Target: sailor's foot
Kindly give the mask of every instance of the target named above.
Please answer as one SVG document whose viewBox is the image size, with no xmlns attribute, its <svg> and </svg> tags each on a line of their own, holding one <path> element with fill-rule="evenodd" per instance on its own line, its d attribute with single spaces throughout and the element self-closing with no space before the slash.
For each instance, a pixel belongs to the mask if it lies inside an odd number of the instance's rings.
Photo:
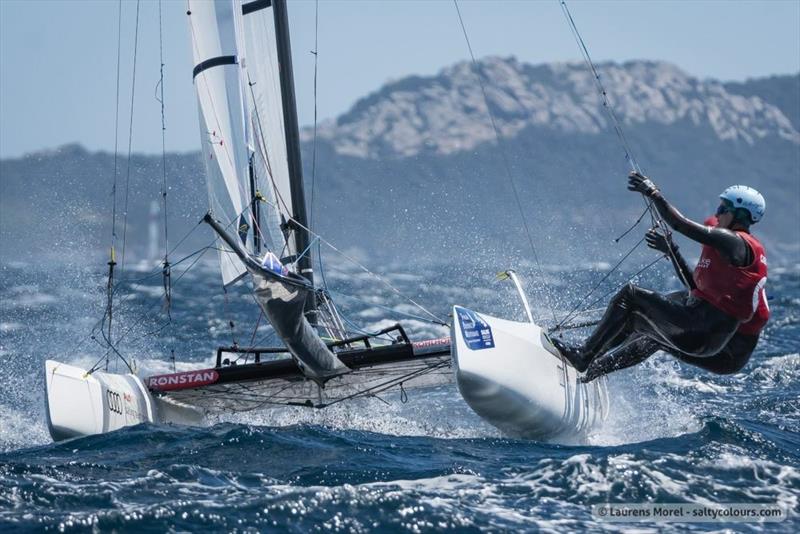
<svg viewBox="0 0 800 534">
<path fill-rule="evenodd" d="M 578 371 L 582 373 L 585 372 L 588 367 L 588 363 L 580 348 L 569 345 L 563 342 L 562 340 L 554 338 L 550 338 L 551 341 L 565 359 Z"/>
</svg>

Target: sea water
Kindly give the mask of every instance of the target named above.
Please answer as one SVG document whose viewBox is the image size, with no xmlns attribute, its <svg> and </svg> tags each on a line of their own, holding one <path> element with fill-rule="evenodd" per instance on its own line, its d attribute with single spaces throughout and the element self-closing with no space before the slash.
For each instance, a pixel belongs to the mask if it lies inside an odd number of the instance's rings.
<svg viewBox="0 0 800 534">
<path fill-rule="evenodd" d="M 44 359 L 55 359 L 81 366 L 105 365 L 105 272 L 83 266 L 40 267 L 19 263 L 0 265 L 0 530 L 247 531 L 315 531 L 537 530 L 554 531 L 639 529 L 651 532 L 720 529 L 796 532 L 800 527 L 796 517 L 770 524 L 723 523 L 608 523 L 593 515 L 591 506 L 604 503 L 773 503 L 797 514 L 800 503 L 800 268 L 771 269 L 769 287 L 772 318 L 749 364 L 738 375 L 714 376 L 658 354 L 642 365 L 610 375 L 611 415 L 603 425 L 571 444 L 546 443 L 505 437 L 470 411 L 452 384 L 425 391 L 409 390 L 407 400 L 396 391 L 323 410 L 292 408 L 224 415 L 199 428 L 149 424 L 54 444 L 47 433 L 44 409 Z M 217 345 L 270 345 L 271 335 L 245 287 L 223 292 L 213 264 L 202 261 L 183 274 L 187 261 L 173 271 L 173 298 L 167 310 L 160 269 L 145 265 L 124 267 L 110 332 L 120 351 L 143 375 L 212 365 Z M 428 321 L 430 316 L 391 287 L 422 305 L 433 315 L 446 319 L 451 305 L 458 304 L 501 317 L 522 320 L 522 308 L 512 286 L 494 280 L 478 265 L 410 267 L 381 269 L 383 281 L 358 269 L 329 271 L 325 280 L 350 324 L 370 332 L 400 320 L 414 338 L 441 337 L 448 331 Z M 599 277 L 594 269 L 521 269 L 538 319 L 546 325 L 569 309 Z M 665 290 L 671 275 L 665 266 L 640 283 Z M 588 303 L 625 280 L 622 273 L 594 292 Z M 109 370 L 122 372 L 125 364 L 111 357 Z"/>
</svg>

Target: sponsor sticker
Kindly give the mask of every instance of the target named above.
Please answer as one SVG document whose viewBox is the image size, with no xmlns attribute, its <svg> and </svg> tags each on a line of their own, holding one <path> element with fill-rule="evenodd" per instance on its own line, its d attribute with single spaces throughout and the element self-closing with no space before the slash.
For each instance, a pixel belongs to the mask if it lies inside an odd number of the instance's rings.
<svg viewBox="0 0 800 534">
<path fill-rule="evenodd" d="M 479 350 L 495 347 L 491 328 L 488 323 L 481 318 L 478 314 L 470 310 L 463 308 L 456 308 L 456 312 L 461 330 L 462 336 L 469 349 L 474 350 Z"/>
<path fill-rule="evenodd" d="M 191 388 L 215 383 L 219 377 L 218 373 L 212 369 L 201 370 L 154 376 L 149 377 L 147 382 L 150 389 L 161 391 L 166 391 Z"/>
<path fill-rule="evenodd" d="M 450 345 L 450 337 L 445 337 L 443 338 L 430 339 L 419 341 L 413 342 L 413 347 L 418 349 L 436 346 Z"/>
</svg>

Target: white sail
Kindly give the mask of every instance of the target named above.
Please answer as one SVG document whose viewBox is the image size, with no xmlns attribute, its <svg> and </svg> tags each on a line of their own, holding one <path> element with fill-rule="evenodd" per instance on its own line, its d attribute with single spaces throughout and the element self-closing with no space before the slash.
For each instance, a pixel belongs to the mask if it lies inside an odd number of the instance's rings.
<svg viewBox="0 0 800 534">
<path fill-rule="evenodd" d="M 241 4 L 233 0 L 188 0 L 188 7 L 191 43 L 194 59 L 194 80 L 199 108 L 201 140 L 206 167 L 210 205 L 215 217 L 223 222 L 229 230 L 238 232 L 244 244 L 253 233 L 247 230 L 251 220 L 250 207 L 251 197 L 248 182 L 248 155 L 240 55 L 237 43 L 237 22 L 241 21 Z M 219 255 L 223 282 L 226 286 L 238 279 L 247 271 L 238 257 L 221 243 Z"/>
<path fill-rule="evenodd" d="M 261 234 L 270 249 L 281 258 L 294 256 L 297 252 L 294 239 L 280 228 L 291 218 L 293 212 L 283 114 L 279 64 L 277 55 L 276 38 L 273 9 L 269 3 L 258 0 L 245 0 L 242 5 L 244 34 L 243 69 L 247 118 L 254 155 L 254 165 L 260 191 L 268 202 L 262 205 L 263 220 Z"/>
</svg>

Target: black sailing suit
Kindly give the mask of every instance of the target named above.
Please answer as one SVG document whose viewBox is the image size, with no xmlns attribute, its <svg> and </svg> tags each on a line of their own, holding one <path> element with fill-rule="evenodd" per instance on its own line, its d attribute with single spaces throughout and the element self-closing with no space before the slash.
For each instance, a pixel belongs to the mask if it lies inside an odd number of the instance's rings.
<svg viewBox="0 0 800 534">
<path fill-rule="evenodd" d="M 691 295 L 690 291 L 695 288 L 692 272 L 673 244 L 675 255 L 669 255 L 679 276 L 687 286 L 687 290 L 663 295 L 629 284 L 624 287 L 614 296 L 598 326 L 581 347 L 571 347 L 558 340 L 552 341 L 579 371 L 587 371 L 582 381 L 587 382 L 605 374 L 640 363 L 659 350 L 666 351 L 682 361 L 717 374 L 736 373 L 747 363 L 758 341 L 758 335 L 745 335 L 736 332 L 740 322 L 706 301 Z M 659 213 L 670 227 L 693 240 L 716 249 L 735 266 L 746 266 L 753 262 L 753 252 L 744 240 L 731 230 L 702 225 L 685 217 L 665 200 L 656 190 L 650 197 Z"/>
</svg>

